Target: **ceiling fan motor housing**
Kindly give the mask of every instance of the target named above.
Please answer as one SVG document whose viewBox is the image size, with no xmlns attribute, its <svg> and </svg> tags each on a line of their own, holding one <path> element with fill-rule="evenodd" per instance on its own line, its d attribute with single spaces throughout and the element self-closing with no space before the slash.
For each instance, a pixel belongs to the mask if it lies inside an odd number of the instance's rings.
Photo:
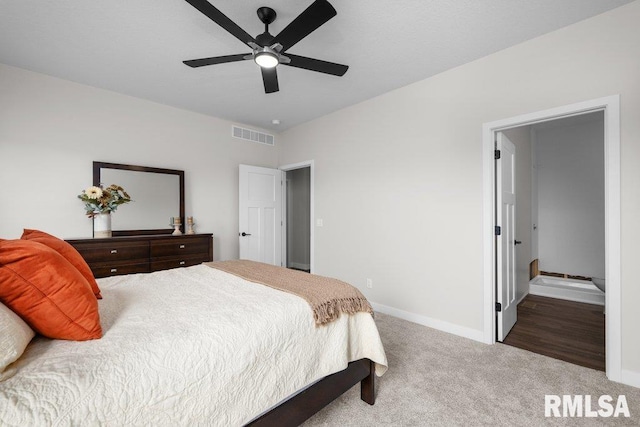
<svg viewBox="0 0 640 427">
<path fill-rule="evenodd" d="M 270 46 L 275 37 L 269 33 L 265 31 L 265 32 L 255 37 L 257 44 L 263 47 Z"/>
</svg>

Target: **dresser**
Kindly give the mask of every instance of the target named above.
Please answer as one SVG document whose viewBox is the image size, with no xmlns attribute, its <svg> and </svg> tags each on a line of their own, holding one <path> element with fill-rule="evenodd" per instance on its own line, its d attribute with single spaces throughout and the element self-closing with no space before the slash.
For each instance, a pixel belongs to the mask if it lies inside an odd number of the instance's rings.
<svg viewBox="0 0 640 427">
<path fill-rule="evenodd" d="M 144 273 L 190 266 L 213 260 L 213 243 L 212 234 L 200 234 L 176 236 L 166 235 L 146 235 L 92 239 L 71 239 L 66 241 L 74 247 L 83 257 L 88 264 L 96 278 L 135 273 Z"/>
</svg>

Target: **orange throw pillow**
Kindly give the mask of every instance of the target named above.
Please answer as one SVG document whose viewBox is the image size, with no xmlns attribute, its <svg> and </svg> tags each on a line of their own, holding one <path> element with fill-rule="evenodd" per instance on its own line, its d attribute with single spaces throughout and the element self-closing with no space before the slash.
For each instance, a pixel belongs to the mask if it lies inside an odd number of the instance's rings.
<svg viewBox="0 0 640 427">
<path fill-rule="evenodd" d="M 98 303 L 87 281 L 64 257 L 54 250 L 41 243 L 25 240 L 5 240 L 0 243 L 0 301 L 16 313 L 37 332 L 49 338 L 73 340 L 87 340 L 100 338 L 102 334 L 98 309 Z"/>
<path fill-rule="evenodd" d="M 44 232 L 38 230 L 24 229 L 22 239 L 35 241 L 43 244 L 53 249 L 59 253 L 65 258 L 80 272 L 90 285 L 97 299 L 101 299 L 102 298 L 99 287 L 89 266 L 77 250 L 71 245 L 63 240 Z"/>
</svg>

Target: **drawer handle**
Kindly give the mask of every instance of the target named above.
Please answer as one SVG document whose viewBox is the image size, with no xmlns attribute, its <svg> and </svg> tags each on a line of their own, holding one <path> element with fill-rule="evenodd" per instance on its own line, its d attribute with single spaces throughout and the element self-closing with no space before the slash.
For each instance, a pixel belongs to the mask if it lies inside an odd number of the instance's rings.
<svg viewBox="0 0 640 427">
<path fill-rule="evenodd" d="M 185 265 L 185 261 L 180 261 L 179 264 L 181 265 Z"/>
<path fill-rule="evenodd" d="M 113 249 L 109 252 L 112 254 L 117 254 L 118 250 L 117 252 L 117 249 Z"/>
<path fill-rule="evenodd" d="M 182 243 L 179 247 L 180 249 L 184 249 L 185 247 L 184 243 L 183 245 Z"/>
<path fill-rule="evenodd" d="M 113 273 L 117 272 L 117 268 L 114 268 L 110 269 L 110 272 Z"/>
</svg>

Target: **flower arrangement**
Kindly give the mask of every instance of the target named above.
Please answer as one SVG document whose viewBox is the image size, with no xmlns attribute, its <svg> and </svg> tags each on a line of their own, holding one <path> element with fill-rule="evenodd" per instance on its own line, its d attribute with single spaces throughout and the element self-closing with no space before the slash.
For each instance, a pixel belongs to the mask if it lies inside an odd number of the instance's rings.
<svg viewBox="0 0 640 427">
<path fill-rule="evenodd" d="M 117 185 L 113 184 L 104 189 L 100 187 L 94 186 L 87 188 L 80 195 L 76 196 L 84 202 L 86 214 L 89 218 L 93 218 L 96 215 L 102 213 L 109 213 L 115 211 L 119 205 L 130 202 L 131 198 L 123 188 Z"/>
</svg>

